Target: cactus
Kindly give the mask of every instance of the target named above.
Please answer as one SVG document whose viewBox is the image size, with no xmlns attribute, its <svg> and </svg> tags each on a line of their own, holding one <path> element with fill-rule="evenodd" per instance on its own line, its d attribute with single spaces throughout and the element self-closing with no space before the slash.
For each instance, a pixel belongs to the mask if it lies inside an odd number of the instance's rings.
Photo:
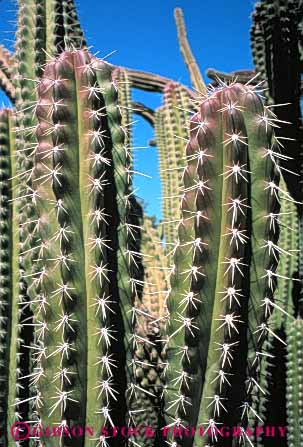
<svg viewBox="0 0 303 447">
<path fill-rule="evenodd" d="M 253 16 L 254 23 L 251 32 L 252 51 L 256 68 L 266 82 L 263 88 L 270 88 L 263 93 L 275 104 L 291 104 L 291 107 L 280 107 L 275 109 L 277 115 L 280 120 L 289 122 L 293 124 L 284 129 L 282 134 L 278 128 L 276 133 L 278 137 L 283 137 L 280 142 L 286 149 L 285 154 L 293 158 L 290 160 L 281 160 L 281 166 L 285 168 L 284 175 L 287 185 L 294 198 L 302 203 L 302 175 L 303 171 L 302 148 L 302 121 L 300 101 L 302 93 L 301 88 L 302 62 L 300 52 L 300 35 L 299 28 L 302 22 L 303 14 L 302 2 L 298 0 L 263 0 L 256 4 L 256 10 Z M 290 170 L 300 176 L 296 179 L 291 175 Z M 297 179 L 300 181 L 298 189 Z"/>
<path fill-rule="evenodd" d="M 144 274 L 145 281 L 142 299 L 142 306 L 155 318 L 161 320 L 165 316 L 167 311 L 166 306 L 166 300 L 168 283 L 167 279 L 169 270 L 170 270 L 159 233 L 159 229 L 149 216 L 144 216 L 142 239 L 141 249 L 143 258 Z"/>
<path fill-rule="evenodd" d="M 162 190 L 163 230 L 163 236 L 167 249 L 168 259 L 170 260 L 169 254 L 172 249 L 177 236 L 176 231 L 176 222 L 180 216 L 179 205 L 182 183 L 182 171 L 184 167 L 184 140 L 188 140 L 188 129 L 186 128 L 192 105 L 191 99 L 183 87 L 170 81 L 164 89 L 164 103 L 156 112 L 156 123 L 155 130 L 159 153 L 160 174 L 163 191 Z"/>
<path fill-rule="evenodd" d="M 228 426 L 240 421 L 243 427 L 252 414 L 251 392 L 258 380 L 260 359 L 256 352 L 260 352 L 266 335 L 273 332 L 266 321 L 275 306 L 274 301 L 279 253 L 278 238 L 279 194 L 290 201 L 290 195 L 279 186 L 279 168 L 270 151 L 276 139 L 271 129 L 275 119 L 270 111 L 263 106 L 260 98 L 251 87 L 235 84 L 215 91 L 202 102 L 199 113 L 192 117 L 190 140 L 187 146 L 187 166 L 184 172 L 184 195 L 182 201 L 182 218 L 178 228 L 179 240 L 176 246 L 174 260 L 175 265 L 171 280 L 171 290 L 168 300 L 170 315 L 168 325 L 168 395 L 166 399 L 166 412 L 169 424 L 179 420 L 182 425 L 196 425 L 198 420 L 210 428 L 215 428 L 221 419 Z M 195 437 L 195 446 L 205 445 L 210 441 L 206 438 Z M 186 447 L 192 442 L 181 436 L 180 443 Z M 216 438 L 213 432 L 210 437 Z M 231 367 L 233 372 L 229 377 Z"/>
<path fill-rule="evenodd" d="M 0 46 L 0 85 L 3 90 L 12 101 L 14 101 L 15 97 L 15 88 L 11 79 L 13 63 L 13 59 L 11 55 L 8 50 L 1 45 Z"/>
<path fill-rule="evenodd" d="M 298 213 L 295 204 L 282 198 L 281 201 L 279 245 L 282 251 L 278 268 L 278 272 L 281 277 L 278 284 L 276 300 L 276 307 L 271 315 L 269 324 L 273 331 L 286 344 L 281 346 L 281 342 L 273 335 L 269 334 L 267 339 L 264 343 L 264 349 L 268 356 L 264 358 L 261 365 L 260 378 L 260 389 L 254 394 L 253 408 L 260 416 L 266 425 L 283 426 L 287 424 L 286 417 L 286 407 L 287 403 L 286 384 L 287 363 L 286 354 L 287 334 L 289 325 L 291 325 L 298 313 L 298 309 L 297 282 L 288 280 L 291 278 L 297 278 L 299 267 L 299 232 L 298 223 L 299 225 Z M 261 446 L 265 445 L 261 434 L 257 440 L 257 445 Z M 274 446 L 276 439 L 265 441 L 268 447 Z M 281 188 L 287 188 L 283 180 L 280 182 Z M 285 252 L 290 255 L 284 256 Z"/>
</svg>

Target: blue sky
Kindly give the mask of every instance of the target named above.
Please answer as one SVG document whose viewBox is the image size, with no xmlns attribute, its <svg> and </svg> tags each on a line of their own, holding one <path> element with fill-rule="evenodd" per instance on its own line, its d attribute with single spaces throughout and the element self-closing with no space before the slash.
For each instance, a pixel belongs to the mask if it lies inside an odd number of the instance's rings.
<svg viewBox="0 0 303 447">
<path fill-rule="evenodd" d="M 252 64 L 249 41 L 250 16 L 254 6 L 254 0 L 176 0 L 110 0 L 77 0 L 78 12 L 89 44 L 93 46 L 93 51 L 100 51 L 100 57 L 117 50 L 109 59 L 111 63 L 157 73 L 189 85 L 189 78 L 178 48 L 173 12 L 175 7 L 182 7 L 184 14 L 190 43 L 203 75 L 208 67 L 213 67 L 223 71 L 251 68 Z M 139 189 L 138 195 L 145 199 L 148 214 L 161 218 L 161 192 L 156 148 L 148 148 L 135 151 L 136 169 L 152 175 L 152 180 L 137 176 L 134 183 Z M 0 5 L 0 41 L 8 46 L 12 46 L 14 11 L 15 7 L 11 0 L 1 0 Z M 148 141 L 154 136 L 150 125 L 139 119 L 135 127 L 135 146 L 146 146 Z M 134 98 L 154 108 L 161 104 L 161 95 L 134 91 Z"/>
</svg>

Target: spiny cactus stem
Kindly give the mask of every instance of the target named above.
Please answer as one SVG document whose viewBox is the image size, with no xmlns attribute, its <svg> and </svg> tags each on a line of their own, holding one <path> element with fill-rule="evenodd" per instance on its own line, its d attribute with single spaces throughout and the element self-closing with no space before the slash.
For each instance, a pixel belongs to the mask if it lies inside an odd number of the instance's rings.
<svg viewBox="0 0 303 447">
<path fill-rule="evenodd" d="M 39 121 L 38 137 L 39 143 L 35 165 L 35 183 L 41 197 L 38 208 L 42 226 L 41 233 L 50 243 L 41 264 L 52 270 L 52 275 L 47 275 L 40 285 L 46 294 L 52 297 L 52 312 L 47 313 L 48 332 L 53 337 L 46 336 L 44 341 L 48 354 L 43 364 L 46 370 L 46 378 L 40 380 L 41 392 L 44 399 L 43 416 L 50 423 L 66 419 L 92 426 L 113 424 L 109 401 L 117 399 L 117 390 L 113 387 L 112 371 L 116 366 L 116 360 L 111 354 L 111 346 L 117 335 L 109 323 L 115 298 L 110 297 L 108 275 L 110 271 L 107 262 L 107 246 L 112 243 L 107 236 L 107 226 L 104 211 L 104 191 L 108 183 L 106 175 L 108 147 L 106 141 L 106 119 L 100 112 L 103 106 L 100 91 L 96 86 L 96 77 L 90 67 L 91 59 L 86 51 L 62 53 L 57 61 L 47 65 L 41 85 L 38 111 Z M 58 390 L 57 395 L 48 387 L 51 375 L 56 378 Z M 71 378 L 62 380 L 61 372 L 67 367 Z M 87 369 L 78 366 L 86 358 Z M 62 392 L 67 397 L 60 403 Z"/>
<path fill-rule="evenodd" d="M 175 8 L 175 17 L 178 34 L 178 38 L 181 51 L 186 65 L 187 65 L 190 75 L 192 83 L 195 89 L 202 95 L 206 94 L 207 88 L 204 82 L 195 59 L 193 55 L 189 44 L 185 27 L 184 19 L 182 10 L 179 8 Z"/>
</svg>

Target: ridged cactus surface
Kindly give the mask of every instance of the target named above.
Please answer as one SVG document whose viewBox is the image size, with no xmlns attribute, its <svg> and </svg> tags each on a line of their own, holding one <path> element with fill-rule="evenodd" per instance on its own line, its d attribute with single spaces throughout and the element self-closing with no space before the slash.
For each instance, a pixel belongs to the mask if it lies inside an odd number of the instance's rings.
<svg viewBox="0 0 303 447">
<path fill-rule="evenodd" d="M 171 278 L 171 290 L 168 300 L 170 315 L 168 323 L 168 394 L 166 398 L 166 412 L 170 424 L 179 420 L 182 425 L 194 425 L 199 421 L 214 430 L 221 421 L 229 425 L 239 422 L 244 427 L 251 415 L 251 393 L 259 379 L 260 355 L 263 342 L 270 330 L 267 320 L 272 311 L 277 277 L 279 225 L 277 219 L 280 207 L 279 195 L 289 198 L 288 193 L 279 187 L 279 172 L 276 161 L 270 152 L 275 142 L 272 126 L 273 115 L 263 104 L 253 87 L 234 84 L 214 92 L 201 103 L 200 111 L 190 119 L 191 130 L 189 142 L 186 149 L 187 165 L 184 172 L 184 195 L 182 199 L 182 218 L 178 228 L 179 240 L 175 248 L 174 269 Z M 217 439 L 213 431 L 209 437 L 195 437 L 195 445 L 203 446 Z M 179 439 L 180 445 L 192 445 L 192 440 Z"/>
</svg>

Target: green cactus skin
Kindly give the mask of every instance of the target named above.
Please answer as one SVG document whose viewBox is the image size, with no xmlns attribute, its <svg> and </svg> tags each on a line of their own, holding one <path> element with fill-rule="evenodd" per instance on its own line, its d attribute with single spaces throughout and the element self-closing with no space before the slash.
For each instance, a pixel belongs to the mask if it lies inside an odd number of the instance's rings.
<svg viewBox="0 0 303 447">
<path fill-rule="evenodd" d="M 249 387 L 243 387 L 246 374 L 248 383 L 254 372 L 249 363 L 246 371 L 247 350 L 256 357 L 256 350 L 261 347 L 264 337 L 260 331 L 262 323 L 266 326 L 266 317 L 262 303 L 265 296 L 272 300 L 277 280 L 270 281 L 265 270 L 271 270 L 274 274 L 278 262 L 264 243 L 268 241 L 276 244 L 278 236 L 278 222 L 272 230 L 269 213 L 279 213 L 278 188 L 279 173 L 266 148 L 271 148 L 273 135 L 267 120 L 267 111 L 252 88 L 235 84 L 216 91 L 202 102 L 199 113 L 192 118 L 190 140 L 187 147 L 187 166 L 184 172 L 184 194 L 182 200 L 182 219 L 179 225 L 179 241 L 175 250 L 175 265 L 171 280 L 171 289 L 168 300 L 170 315 L 168 326 L 168 358 L 169 366 L 167 374 L 168 392 L 166 399 L 166 412 L 169 424 L 179 416 L 184 425 L 208 424 L 211 419 L 217 420 L 218 407 L 220 411 L 219 420 L 229 424 L 239 420 L 245 425 L 247 413 L 235 409 L 250 400 Z M 218 372 L 222 369 L 226 374 L 230 374 L 230 366 L 234 375 L 224 377 L 232 384 L 230 388 L 226 381 L 221 382 Z M 198 446 L 204 446 L 210 441 L 206 438 L 196 437 L 194 443 Z M 228 343 L 232 355 L 223 357 L 223 343 Z M 180 360 L 183 356 L 183 373 L 189 377 L 180 382 Z M 226 323 L 226 315 L 233 315 L 235 329 Z M 232 165 L 239 163 L 242 175 L 236 175 Z M 228 288 L 235 288 L 238 292 L 229 299 L 227 293 Z M 192 445 L 192 439 L 177 440 L 184 446 Z M 241 262 L 233 272 L 231 258 Z M 216 395 L 226 399 L 216 406 L 214 399 Z M 239 240 L 232 232 L 233 228 L 242 231 Z M 245 321 L 250 326 L 246 335 Z M 221 404 L 228 409 L 225 413 Z"/>
<path fill-rule="evenodd" d="M 158 146 L 161 183 L 163 188 L 162 193 L 163 200 L 162 205 L 163 221 L 163 236 L 167 249 L 167 253 L 171 252 L 177 236 L 176 229 L 176 221 L 179 217 L 180 213 L 179 205 L 182 185 L 182 177 L 181 173 L 184 168 L 184 140 L 188 140 L 188 132 L 187 125 L 191 103 L 189 95 L 184 91 L 183 87 L 174 82 L 169 82 L 164 89 L 164 104 L 157 110 L 156 127 L 156 141 Z M 162 113 L 163 118 L 159 117 Z"/>
<path fill-rule="evenodd" d="M 120 105 L 120 109 L 122 125 L 125 130 L 126 128 L 125 139 L 125 144 L 129 151 L 131 151 L 132 146 L 132 142 L 133 134 L 132 136 L 133 113 L 132 104 L 131 83 L 128 75 L 126 70 L 119 68 L 115 68 L 112 75 L 114 84 L 118 92 L 118 101 Z M 131 153 L 129 155 L 131 158 Z"/>
<path fill-rule="evenodd" d="M 64 0 L 62 3 L 63 13 L 62 12 L 63 17 L 64 37 L 64 44 L 61 48 L 70 48 L 83 49 L 87 47 L 86 42 L 78 17 L 76 9 L 74 0 Z M 60 4 L 62 2 L 57 2 Z"/>
<path fill-rule="evenodd" d="M 1 45 L 0 46 L 0 86 L 7 95 L 11 101 L 15 101 L 15 88 L 12 81 L 12 71 L 14 62 L 12 56 L 8 50 Z"/>
<path fill-rule="evenodd" d="M 280 107 L 275 109 L 278 118 L 282 121 L 293 124 L 282 130 L 276 128 L 276 136 L 289 138 L 281 141 L 286 149 L 285 153 L 293 160 L 281 160 L 281 166 L 285 168 L 284 175 L 288 188 L 295 199 L 302 203 L 303 197 L 303 191 L 301 181 L 298 188 L 298 179 L 293 177 L 289 171 L 294 172 L 298 175 L 302 175 L 303 158 L 302 143 L 301 84 L 302 65 L 300 59 L 300 35 L 299 31 L 303 18 L 303 10 L 302 3 L 297 0 L 263 0 L 256 5 L 256 12 L 253 17 L 255 21 L 252 30 L 252 37 L 253 55 L 257 70 L 261 70 L 262 74 L 266 73 L 266 81 L 269 91 L 265 93 L 274 104 L 292 104 L 292 107 Z M 258 52 L 256 45 L 258 40 Z M 262 55 L 262 47 L 265 54 Z"/>
<path fill-rule="evenodd" d="M 38 141 L 33 182 L 37 197 L 36 207 L 39 217 L 40 254 L 37 263 L 38 274 L 35 278 L 35 292 L 47 298 L 51 304 L 44 313 L 43 318 L 46 323 L 46 333 L 38 340 L 45 350 L 45 356 L 36 367 L 43 368 L 44 373 L 39 379 L 36 391 L 41 397 L 42 402 L 38 411 L 42 419 L 52 426 L 60 420 L 69 423 L 85 423 L 92 427 L 114 424 L 121 425 L 125 417 L 131 427 L 135 424 L 136 396 L 134 349 L 138 342 L 138 335 L 134 334 L 136 319 L 135 301 L 139 296 L 140 285 L 136 247 L 140 236 L 137 211 L 138 207 L 133 201 L 131 188 L 132 174 L 129 149 L 125 144 L 126 129 L 122 126 L 119 104 L 110 66 L 89 56 L 85 51 L 74 51 L 61 54 L 60 58 L 47 65 L 39 89 L 39 100 L 37 111 L 39 122 L 36 133 Z M 108 298 L 109 309 L 101 316 L 99 298 Z M 65 367 L 69 367 L 71 383 L 64 379 L 60 386 L 60 374 Z M 108 357 L 113 364 L 110 376 L 100 359 Z M 67 392 L 66 407 L 59 403 L 59 392 Z M 68 343 L 67 354 L 59 350 L 63 343 Z M 70 323 L 63 323 L 63 315 L 69 315 Z M 110 391 L 102 388 L 109 379 Z M 55 392 L 52 383 L 54 379 L 57 387 Z M 83 368 L 83 358 L 87 363 L 87 368 Z M 114 370 L 119 364 L 119 372 Z M 33 306 L 36 324 L 36 313 Z M 110 409 L 109 416 L 105 413 Z"/>
<path fill-rule="evenodd" d="M 142 300 L 142 305 L 150 315 L 157 319 L 164 318 L 167 312 L 166 301 L 168 282 L 168 278 L 169 268 L 159 233 L 159 228 L 154 224 L 153 219 L 147 216 L 144 216 L 141 250 L 142 251 L 144 271 L 144 284 Z"/>
<path fill-rule="evenodd" d="M 9 179 L 14 176 L 14 165 L 13 161 L 14 153 L 14 139 L 12 110 L 4 109 L 0 111 L 0 182 L 1 212 L 0 224 L 1 226 L 0 255 L 1 273 L 0 277 L 1 297 L 0 324 L 1 341 L 0 356 L 1 380 L 1 400 L 0 423 L 3 428 L 9 426 L 10 421 L 15 421 L 13 405 L 16 393 L 16 384 L 18 375 L 21 375 L 21 368 L 22 360 L 20 350 L 21 339 L 19 321 L 22 314 L 20 311 L 18 297 L 18 273 L 14 268 L 14 260 L 17 255 L 14 251 L 17 245 L 14 241 L 17 239 L 18 230 L 14 213 L 14 202 L 12 202 L 15 183 Z M 1 440 L 6 446 L 8 441 L 6 431 L 2 432 Z"/>
<path fill-rule="evenodd" d="M 291 325 L 297 313 L 297 308 L 295 291 L 297 283 L 291 280 L 297 275 L 299 267 L 299 258 L 300 254 L 299 245 L 299 221 L 297 208 L 294 203 L 288 200 L 281 198 L 279 246 L 282 251 L 280 255 L 280 260 L 277 273 L 283 277 L 279 279 L 276 300 L 276 308 L 274 309 L 269 321 L 269 325 L 276 335 L 287 344 L 287 331 L 288 325 Z M 288 399 L 286 392 L 286 373 L 287 369 L 286 358 L 286 347 L 272 335 L 268 333 L 268 338 L 264 344 L 264 351 L 272 357 L 264 357 L 261 362 L 260 380 L 259 384 L 263 391 L 255 390 L 254 397 L 254 409 L 265 423 L 265 425 L 286 425 L 286 407 Z M 261 435 L 257 440 L 257 446 L 264 446 L 265 442 Z M 266 440 L 266 444 L 270 447 L 277 441 L 273 440 Z M 285 182 L 281 179 L 280 186 L 282 189 L 286 190 Z"/>
<path fill-rule="evenodd" d="M 302 319 L 298 319 L 288 325 L 287 332 L 287 341 L 288 345 L 287 350 L 288 351 L 287 358 L 287 413 L 288 429 L 287 438 L 289 447 L 296 447 L 302 445 L 303 437 L 302 421 L 303 417 L 303 389 L 302 385 L 303 371 L 302 369 L 303 365 L 302 343 L 303 329 Z"/>
<path fill-rule="evenodd" d="M 118 238 L 116 247 L 117 251 L 117 256 L 115 268 L 119 293 L 119 300 L 122 312 L 123 330 L 121 344 L 124 348 L 126 356 L 126 388 L 127 420 L 130 426 L 135 425 L 136 410 L 135 365 L 133 353 L 138 341 L 134 329 L 137 317 L 137 313 L 134 305 L 142 291 L 142 278 L 138 280 L 139 275 L 138 268 L 138 253 L 137 248 L 141 230 L 138 221 L 137 205 L 134 201 L 132 186 L 132 158 L 129 146 L 125 145 L 125 140 L 128 136 L 127 129 L 122 128 L 120 109 L 116 84 L 110 77 L 111 67 L 102 61 L 95 64 L 97 80 L 102 88 L 112 142 L 112 156 L 114 169 L 112 173 L 117 195 L 117 207 L 118 223 L 116 221 Z M 140 446 L 140 437 L 136 441 Z"/>
<path fill-rule="evenodd" d="M 44 404 L 41 410 L 42 418 L 52 425 L 65 419 L 69 422 L 96 427 L 106 425 L 113 417 L 110 412 L 108 418 L 105 412 L 111 400 L 116 400 L 117 391 L 108 392 L 101 387 L 109 380 L 110 390 L 115 388 L 113 378 L 101 360 L 106 356 L 115 367 L 116 360 L 110 360 L 113 353 L 111 349 L 112 340 L 117 338 L 116 329 L 111 326 L 111 314 L 115 315 L 117 303 L 112 294 L 109 276 L 112 270 L 107 260 L 108 244 L 112 244 L 106 222 L 105 201 L 106 188 L 109 182 L 107 170 L 110 161 L 107 157 L 109 136 L 105 121 L 100 111 L 103 106 L 100 98 L 100 92 L 88 52 L 63 53 L 56 62 L 47 65 L 39 90 L 40 94 L 39 106 L 37 110 L 40 124 L 37 133 L 39 143 L 35 165 L 35 184 L 41 197 L 37 206 L 41 222 L 40 232 L 42 240 L 50 241 L 40 268 L 46 267 L 46 272 L 51 271 L 39 285 L 52 302 L 51 310 L 45 316 L 48 327 L 44 342 L 47 352 L 46 358 L 42 363 L 46 375 L 38 382 Z M 61 389 L 69 393 L 65 411 L 61 404 L 54 410 L 55 394 L 51 380 L 64 367 L 69 367 L 71 384 L 64 380 Z M 67 354 L 70 360 L 57 350 L 61 342 L 69 343 Z M 66 313 L 72 321 L 58 330 L 58 322 Z M 65 293 L 59 285 L 64 285 L 69 288 Z M 57 169 L 59 174 L 50 175 L 51 171 Z M 107 301 L 102 312 L 102 299 Z M 60 376 L 55 385 L 60 389 Z M 63 254 L 67 260 L 58 261 Z M 82 445 L 82 439 L 74 441 Z M 62 237 L 56 237 L 61 230 Z M 55 153 L 54 148 L 60 149 Z"/>
</svg>

